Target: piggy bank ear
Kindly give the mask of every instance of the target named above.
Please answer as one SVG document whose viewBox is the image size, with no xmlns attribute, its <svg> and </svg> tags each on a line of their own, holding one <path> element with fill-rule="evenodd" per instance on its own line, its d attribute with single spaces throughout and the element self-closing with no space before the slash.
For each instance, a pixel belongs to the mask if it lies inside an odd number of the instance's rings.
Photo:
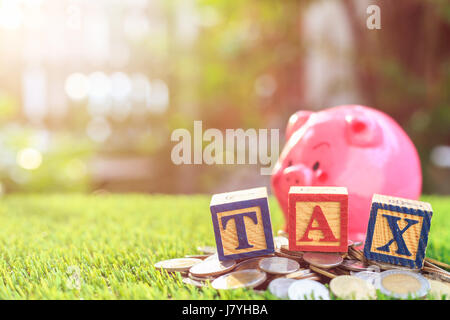
<svg viewBox="0 0 450 320">
<path fill-rule="evenodd" d="M 362 115 L 349 115 L 345 117 L 346 123 L 346 135 L 348 140 L 351 145 L 362 147 L 372 147 L 381 144 L 382 140 L 382 133 L 379 124 L 372 119 L 366 116 Z"/>
<path fill-rule="evenodd" d="M 309 111 L 299 111 L 295 113 L 289 118 L 289 120 L 286 129 L 285 136 L 286 142 L 291 137 L 293 133 L 303 126 L 309 118 L 310 116 L 313 112 Z"/>
</svg>

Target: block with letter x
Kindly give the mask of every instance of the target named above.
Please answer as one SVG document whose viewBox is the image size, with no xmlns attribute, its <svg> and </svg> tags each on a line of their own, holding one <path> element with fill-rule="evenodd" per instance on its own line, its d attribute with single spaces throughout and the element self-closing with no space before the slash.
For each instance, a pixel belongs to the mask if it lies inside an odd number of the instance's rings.
<svg viewBox="0 0 450 320">
<path fill-rule="evenodd" d="M 294 186 L 290 188 L 288 199 L 288 213 L 289 249 L 299 251 L 338 252 L 346 252 L 348 248 L 348 190 L 344 187 L 298 187 Z"/>
<path fill-rule="evenodd" d="M 274 245 L 271 220 L 268 203 L 267 191 L 265 187 L 261 188 L 257 188 L 213 195 L 210 205 L 219 261 L 232 260 L 240 258 L 253 257 L 274 253 Z"/>
<path fill-rule="evenodd" d="M 367 259 L 377 261 L 405 266 L 414 269 L 418 269 L 422 268 L 426 250 L 432 215 L 432 208 L 430 203 L 376 194 L 373 196 L 364 250 L 364 254 Z"/>
</svg>

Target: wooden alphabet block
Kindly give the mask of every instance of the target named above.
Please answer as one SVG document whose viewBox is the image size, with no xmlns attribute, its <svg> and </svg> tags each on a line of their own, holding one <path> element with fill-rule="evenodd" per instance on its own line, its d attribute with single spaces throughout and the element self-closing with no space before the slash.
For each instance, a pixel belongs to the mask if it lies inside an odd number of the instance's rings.
<svg viewBox="0 0 450 320">
<path fill-rule="evenodd" d="M 299 251 L 338 252 L 346 252 L 348 248 L 348 193 L 346 188 L 342 187 L 298 187 L 294 186 L 290 188 L 288 199 L 288 211 L 289 249 Z"/>
<path fill-rule="evenodd" d="M 422 267 L 428 240 L 428 236 L 432 215 L 432 208 L 429 203 L 389 196 L 375 194 L 372 199 L 372 202 L 364 250 L 364 254 L 367 259 L 393 264 L 401 265 L 414 269 Z"/>
<path fill-rule="evenodd" d="M 268 203 L 267 191 L 265 187 L 251 189 L 213 195 L 210 205 L 219 261 L 232 260 L 240 258 L 252 257 L 274 253 L 274 245 L 271 220 Z"/>
</svg>

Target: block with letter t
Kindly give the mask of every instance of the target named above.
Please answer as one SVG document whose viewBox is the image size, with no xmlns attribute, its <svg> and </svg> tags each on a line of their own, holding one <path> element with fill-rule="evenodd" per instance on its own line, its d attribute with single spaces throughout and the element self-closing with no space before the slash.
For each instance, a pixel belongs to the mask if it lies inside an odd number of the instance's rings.
<svg viewBox="0 0 450 320">
<path fill-rule="evenodd" d="M 375 194 L 372 199 L 372 203 L 364 248 L 364 255 L 367 259 L 376 261 L 405 266 L 414 269 L 421 269 L 422 267 L 428 240 L 432 215 L 432 208 L 429 203 L 413 200 L 383 195 Z"/>
<path fill-rule="evenodd" d="M 289 249 L 296 251 L 340 252 L 346 252 L 348 248 L 348 190 L 344 187 L 300 187 L 294 186 L 290 188 L 288 199 L 288 215 Z"/>
<path fill-rule="evenodd" d="M 269 211 L 267 191 L 265 187 L 262 187 L 226 193 L 216 194 L 212 197 L 210 205 L 219 261 L 232 260 L 240 258 L 253 257 L 274 253 L 274 245 L 271 220 Z"/>
</svg>

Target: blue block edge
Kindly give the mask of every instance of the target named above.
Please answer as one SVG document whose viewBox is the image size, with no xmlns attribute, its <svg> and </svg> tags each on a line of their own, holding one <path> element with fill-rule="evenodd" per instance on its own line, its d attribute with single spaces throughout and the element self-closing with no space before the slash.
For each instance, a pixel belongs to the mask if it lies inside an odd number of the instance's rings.
<svg viewBox="0 0 450 320">
<path fill-rule="evenodd" d="M 364 250 L 364 255 L 367 259 L 394 264 L 406 266 L 415 269 L 421 269 L 422 268 L 428 241 L 428 236 L 431 224 L 432 212 L 424 210 L 410 208 L 375 202 L 373 202 L 371 208 Z M 379 253 L 371 252 L 370 249 L 372 245 L 374 231 L 377 214 L 379 209 L 387 210 L 397 212 L 423 217 L 423 222 L 417 252 L 415 259 L 408 259 Z"/>
<path fill-rule="evenodd" d="M 210 207 L 215 237 L 218 256 L 220 261 L 231 260 L 248 257 L 255 257 L 270 254 L 275 252 L 274 245 L 271 220 L 267 198 L 260 198 L 258 199 L 254 199 L 229 203 L 212 206 Z M 223 246 L 221 239 L 218 219 L 216 213 L 248 208 L 258 206 L 261 211 L 261 215 L 267 248 L 263 250 L 253 251 L 243 253 L 228 255 L 224 255 Z"/>
</svg>

